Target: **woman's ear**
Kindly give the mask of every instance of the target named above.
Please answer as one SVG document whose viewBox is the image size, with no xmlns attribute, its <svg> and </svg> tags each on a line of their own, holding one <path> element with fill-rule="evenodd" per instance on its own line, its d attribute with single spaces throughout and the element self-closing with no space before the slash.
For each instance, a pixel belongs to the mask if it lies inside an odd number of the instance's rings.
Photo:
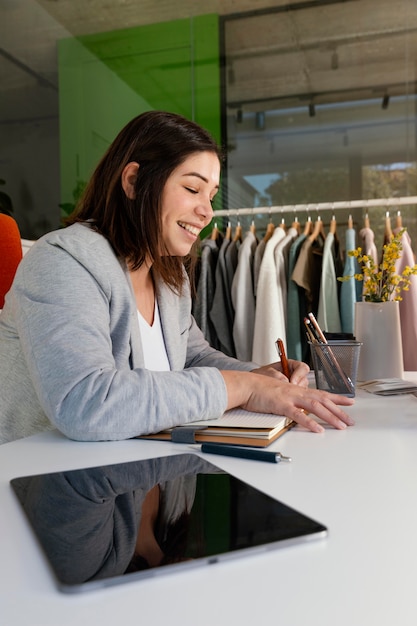
<svg viewBox="0 0 417 626">
<path fill-rule="evenodd" d="M 125 167 L 122 173 L 121 180 L 123 189 L 126 195 L 130 199 L 135 199 L 136 196 L 135 191 L 135 187 L 139 165 L 137 162 L 129 162 Z"/>
</svg>

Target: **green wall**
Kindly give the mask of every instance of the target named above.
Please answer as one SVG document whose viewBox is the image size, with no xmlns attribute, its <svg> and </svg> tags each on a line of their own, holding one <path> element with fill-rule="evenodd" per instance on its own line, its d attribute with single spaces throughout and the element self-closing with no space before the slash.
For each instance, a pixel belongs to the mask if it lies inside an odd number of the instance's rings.
<svg viewBox="0 0 417 626">
<path fill-rule="evenodd" d="M 78 180 L 87 181 L 99 159 L 118 132 L 131 118 L 146 110 L 157 109 L 179 113 L 197 122 L 210 131 L 220 144 L 220 116 L 219 26 L 217 14 L 199 17 L 62 40 L 59 45 L 61 202 L 72 202 L 74 189 Z"/>
</svg>

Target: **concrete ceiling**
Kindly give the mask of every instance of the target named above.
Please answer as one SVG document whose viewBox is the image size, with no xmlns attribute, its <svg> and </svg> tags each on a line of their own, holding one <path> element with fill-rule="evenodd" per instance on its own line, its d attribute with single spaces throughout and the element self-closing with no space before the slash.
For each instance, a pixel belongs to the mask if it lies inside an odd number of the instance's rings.
<svg viewBox="0 0 417 626">
<path fill-rule="evenodd" d="M 0 101 L 0 122 L 52 115 L 56 104 L 58 89 L 56 41 L 61 38 L 116 29 L 216 12 L 223 16 L 248 15 L 241 19 L 227 19 L 225 23 L 227 65 L 225 74 L 229 109 L 264 110 L 293 106 L 304 102 L 317 104 L 415 92 L 417 47 L 417 0 L 319 0 L 314 2 L 241 0 L 184 0 L 177 2 L 170 0 L 88 0 L 0 0 L 0 68 L 2 97 Z"/>
<path fill-rule="evenodd" d="M 37 0 L 0 0 L 0 74 L 1 78 L 0 125 L 17 125 L 38 120 L 58 119 L 57 40 L 68 37 L 103 32 L 217 12 L 223 18 L 225 54 L 224 81 L 229 141 L 239 147 L 230 153 L 229 171 L 240 184 L 247 174 L 267 171 L 272 153 L 278 169 L 280 158 L 287 167 L 299 167 L 299 162 L 312 163 L 320 157 L 324 163 L 344 162 L 359 153 L 370 162 L 380 162 L 384 151 L 388 160 L 413 160 L 415 152 L 415 132 L 407 121 L 415 118 L 414 101 L 410 109 L 409 100 L 416 92 L 417 27 L 417 0 L 249 0 L 180 0 Z M 267 128 L 262 135 L 253 125 L 256 112 L 268 115 Z M 390 125 L 380 116 L 383 97 L 390 97 Z M 375 103 L 367 107 L 350 107 L 349 102 Z"/>
</svg>

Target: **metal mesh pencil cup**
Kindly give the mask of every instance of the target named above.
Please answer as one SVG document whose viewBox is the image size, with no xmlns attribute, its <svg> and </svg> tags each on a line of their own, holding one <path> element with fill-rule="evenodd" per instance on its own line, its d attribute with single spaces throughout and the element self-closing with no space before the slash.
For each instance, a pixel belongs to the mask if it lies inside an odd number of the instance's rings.
<svg viewBox="0 0 417 626">
<path fill-rule="evenodd" d="M 351 397 L 355 397 L 355 392 L 358 364 L 362 343 L 357 341 L 330 341 L 326 344 L 309 342 L 316 384 L 317 389 L 325 390 L 326 391 Z"/>
</svg>

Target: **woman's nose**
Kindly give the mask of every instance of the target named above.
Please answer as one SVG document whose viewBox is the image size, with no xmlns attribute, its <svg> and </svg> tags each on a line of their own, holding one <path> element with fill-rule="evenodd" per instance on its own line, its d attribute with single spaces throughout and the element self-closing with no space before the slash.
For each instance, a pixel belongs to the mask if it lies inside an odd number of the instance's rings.
<svg viewBox="0 0 417 626">
<path fill-rule="evenodd" d="M 203 201 L 197 208 L 198 215 L 208 224 L 212 219 L 214 214 L 213 208 L 210 200 L 206 200 L 208 201 Z"/>
</svg>

